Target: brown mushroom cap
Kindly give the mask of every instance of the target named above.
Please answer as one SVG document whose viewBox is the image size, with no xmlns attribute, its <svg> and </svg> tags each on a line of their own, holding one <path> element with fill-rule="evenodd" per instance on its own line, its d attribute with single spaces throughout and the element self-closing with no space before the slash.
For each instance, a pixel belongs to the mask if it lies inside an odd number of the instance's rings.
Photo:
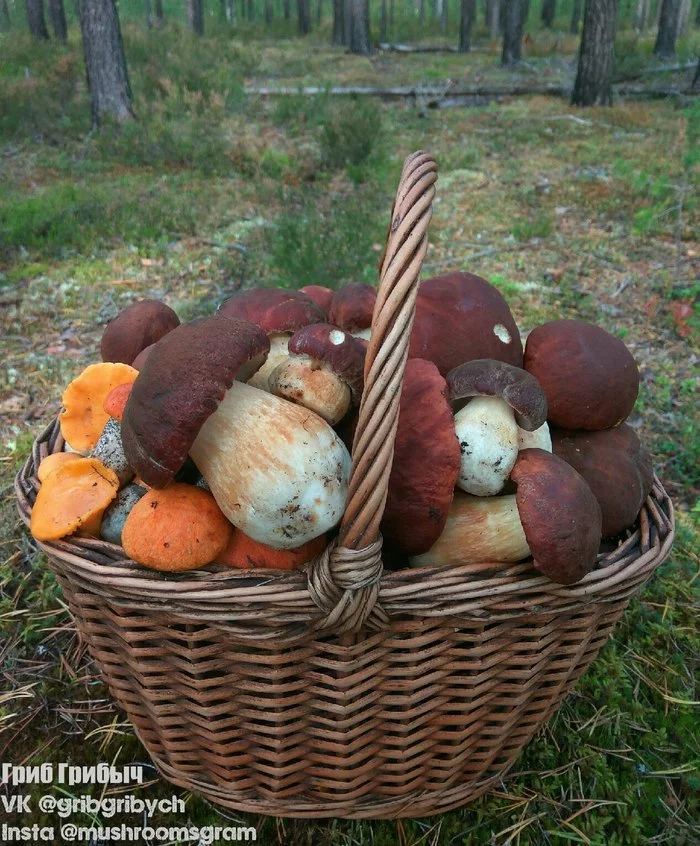
<svg viewBox="0 0 700 846">
<path fill-rule="evenodd" d="M 577 320 L 555 320 L 538 327 L 529 334 L 525 347 L 524 368 L 537 378 L 547 397 L 549 422 L 566 429 L 600 430 L 616 426 L 628 417 L 636 401 L 639 384 L 639 372 L 633 356 L 622 341 L 596 325 Z"/>
<path fill-rule="evenodd" d="M 500 397 L 513 409 L 517 425 L 526 431 L 531 432 L 543 425 L 547 418 L 547 402 L 544 392 L 535 378 L 523 369 L 492 359 L 479 359 L 464 363 L 451 370 L 446 377 L 451 402 L 475 396 Z"/>
<path fill-rule="evenodd" d="M 452 410 L 447 398 L 447 384 L 433 363 L 419 359 L 407 361 L 400 403 L 399 420 L 387 498 L 381 528 L 384 538 L 397 549 L 409 555 L 415 555 L 425 552 L 433 545 L 444 529 L 460 467 L 461 451 L 455 432 Z"/>
<path fill-rule="evenodd" d="M 499 360 L 522 368 L 523 353 L 520 335 L 507 303 L 498 290 L 484 279 L 467 272 L 454 272 L 423 281 L 420 285 L 416 303 L 416 314 L 409 347 L 409 357 L 426 359 L 434 362 L 443 375 L 464 362 L 486 358 Z"/>
<path fill-rule="evenodd" d="M 311 298 L 296 290 L 258 287 L 238 292 L 219 305 L 218 314 L 250 322 L 262 328 L 266 334 L 293 333 L 307 324 L 325 322 L 326 314 Z"/>
<path fill-rule="evenodd" d="M 564 460 L 541 449 L 525 449 L 519 454 L 510 477 L 517 483 L 516 502 L 527 541 L 533 556 L 534 566 L 553 581 L 562 584 L 571 584 L 577 582 L 593 569 L 600 545 L 602 519 L 600 506 L 584 479 Z"/>
<path fill-rule="evenodd" d="M 129 464 L 150 487 L 161 488 L 168 484 L 187 458 L 189 451 L 203 424 L 215 410 L 237 377 L 244 381 L 263 364 L 269 348 L 269 339 L 260 328 L 244 321 L 218 314 L 181 325 L 159 341 L 149 356 L 135 383 L 125 408 L 122 423 L 122 440 Z"/>
<path fill-rule="evenodd" d="M 348 385 L 355 405 L 359 404 L 364 384 L 364 364 L 366 349 L 355 337 L 333 325 L 326 323 L 308 325 L 299 330 L 291 337 L 288 348 L 290 356 L 296 355 L 309 357 L 325 364 L 344 382 Z"/>
<path fill-rule="evenodd" d="M 131 365 L 142 350 L 160 339 L 180 324 L 177 314 L 169 307 L 160 301 L 152 299 L 144 299 L 137 302 L 123 310 L 119 315 L 106 326 L 101 341 L 101 357 L 104 362 L 121 362 Z"/>
<path fill-rule="evenodd" d="M 568 463 L 585 479 L 599 503 L 602 513 L 602 537 L 607 538 L 619 534 L 635 522 L 644 501 L 651 491 L 653 484 L 653 469 L 650 456 L 643 448 L 634 430 L 624 423 L 617 427 L 593 432 L 582 430 L 575 431 L 551 429 L 553 452 Z"/>
<path fill-rule="evenodd" d="M 328 322 L 349 332 L 358 332 L 371 327 L 373 313 L 377 292 L 375 288 L 369 285 L 361 283 L 354 283 L 345 286 L 335 291 L 328 310 Z"/>
<path fill-rule="evenodd" d="M 330 303 L 334 294 L 333 290 L 324 286 L 316 285 L 310 285 L 299 288 L 299 291 L 314 301 L 326 314 L 330 306 Z"/>
</svg>

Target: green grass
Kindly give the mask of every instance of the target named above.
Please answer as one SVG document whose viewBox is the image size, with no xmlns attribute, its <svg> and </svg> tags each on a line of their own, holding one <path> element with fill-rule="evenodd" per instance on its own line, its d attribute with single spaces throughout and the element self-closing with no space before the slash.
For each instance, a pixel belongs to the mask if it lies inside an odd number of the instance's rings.
<svg viewBox="0 0 700 846">
<path fill-rule="evenodd" d="M 114 706 L 75 635 L 58 584 L 16 517 L 10 484 L 35 435 L 57 409 L 63 387 L 83 366 L 96 360 L 103 323 L 139 296 L 162 296 L 185 319 L 208 313 L 233 290 L 252 284 L 299 286 L 375 280 L 403 156 L 423 147 L 434 151 L 441 170 L 424 275 L 460 268 L 477 272 L 501 289 L 523 331 L 554 317 L 584 317 L 625 338 L 640 364 L 643 389 L 632 417 L 679 512 L 678 535 L 673 555 L 627 611 L 598 658 L 550 724 L 534 739 L 500 786 L 464 810 L 425 820 L 377 822 L 245 820 L 260 826 L 258 842 L 296 846 L 577 843 L 620 846 L 698 843 L 697 657 L 700 653 L 697 620 L 700 494 L 696 372 L 700 318 L 697 303 L 699 111 L 669 102 L 624 103 L 612 109 L 570 110 L 562 100 L 534 98 L 470 109 L 420 110 L 409 104 L 335 100 L 327 94 L 267 101 L 243 96 L 244 83 L 416 82 L 436 78 L 503 80 L 495 50 L 470 56 L 376 57 L 360 60 L 321 45 L 327 35 L 274 43 L 253 27 L 221 30 L 199 42 L 178 25 L 150 34 L 133 22 L 124 29 L 139 122 L 115 132 L 91 133 L 79 46 L 33 45 L 20 36 L 1 40 L 0 91 L 0 305 L 3 315 L 3 361 L 0 367 L 0 650 L 2 655 L 0 708 L 2 760 L 97 762 L 145 760 L 145 753 Z M 558 73 L 551 38 L 536 36 L 530 73 Z M 217 811 L 190 795 L 187 812 L 194 823 L 222 822 Z M 159 778 L 140 795 L 170 797 L 173 789 Z M 121 13 L 135 21 L 143 6 L 125 0 Z M 417 34 L 415 23 L 407 18 L 398 32 Z M 677 303 L 689 303 L 690 313 L 679 320 Z M 683 195 L 682 219 L 671 211 Z"/>
</svg>

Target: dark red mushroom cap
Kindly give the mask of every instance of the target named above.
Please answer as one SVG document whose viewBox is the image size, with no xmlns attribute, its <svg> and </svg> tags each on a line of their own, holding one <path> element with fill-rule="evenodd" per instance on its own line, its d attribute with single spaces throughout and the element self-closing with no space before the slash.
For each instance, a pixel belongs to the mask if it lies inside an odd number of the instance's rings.
<svg viewBox="0 0 700 846">
<path fill-rule="evenodd" d="M 399 419 L 387 499 L 380 531 L 389 544 L 405 554 L 416 555 L 427 551 L 433 545 L 444 529 L 460 468 L 461 450 L 455 433 L 453 416 L 447 395 L 447 384 L 433 363 L 418 359 L 407 361 L 400 403 Z"/>
<path fill-rule="evenodd" d="M 135 369 L 140 371 L 155 345 L 155 343 L 147 346 L 138 354 L 134 360 L 131 365 Z"/>
<path fill-rule="evenodd" d="M 345 286 L 335 291 L 328 310 L 328 322 L 333 324 L 349 332 L 358 332 L 371 327 L 374 307 L 377 291 L 370 285 L 359 283 L 354 283 Z"/>
<path fill-rule="evenodd" d="M 653 487 L 653 470 L 651 458 L 643 448 L 634 430 L 624 423 L 617 427 L 598 431 L 551 429 L 553 452 L 573 467 L 586 480 L 602 510 L 602 537 L 609 538 L 619 534 L 634 523 L 645 500 Z"/>
<path fill-rule="evenodd" d="M 106 326 L 101 341 L 101 355 L 103 361 L 127 363 L 131 365 L 143 349 L 154 343 L 178 326 L 180 322 L 176 313 L 169 307 L 160 301 L 152 299 L 145 299 L 136 302 L 122 311 L 119 315 Z"/>
<path fill-rule="evenodd" d="M 578 581 L 594 568 L 601 541 L 601 510 L 593 493 L 582 477 L 562 459 L 543 450 L 532 448 L 520 452 L 510 476 L 517 485 L 516 502 L 524 532 L 533 557 L 534 566 L 553 581 L 562 584 L 571 584 Z"/>
<path fill-rule="evenodd" d="M 365 348 L 355 337 L 333 325 L 324 323 L 306 326 L 296 332 L 289 341 L 289 355 L 303 355 L 324 363 L 349 387 L 354 405 L 359 404 L 364 384 L 364 372 Z"/>
<path fill-rule="evenodd" d="M 316 285 L 310 285 L 299 288 L 299 291 L 307 296 L 315 302 L 327 315 L 330 305 L 330 303 L 334 294 L 333 290 L 324 286 Z"/>
<path fill-rule="evenodd" d="M 326 321 L 326 314 L 316 303 L 307 296 L 296 290 L 259 287 L 237 292 L 220 305 L 217 313 L 223 315 L 250 322 L 260 327 L 268 334 L 288 332 L 292 333 L 306 325 Z"/>
<path fill-rule="evenodd" d="M 426 280 L 420 284 L 416 305 L 416 314 L 409 347 L 409 358 L 423 358 L 434 362 L 443 375 L 464 362 L 484 358 L 499 360 L 522 368 L 523 353 L 520 335 L 507 303 L 498 290 L 484 279 L 467 272 L 454 272 Z"/>
<path fill-rule="evenodd" d="M 446 378 L 451 402 L 475 396 L 491 396 L 503 398 L 513 409 L 517 425 L 528 431 L 533 431 L 543 425 L 547 418 L 547 402 L 543 390 L 535 378 L 524 370 L 501 361 L 490 359 L 477 359 L 460 365 L 449 372 Z"/>
<path fill-rule="evenodd" d="M 213 413 L 236 378 L 247 379 L 263 364 L 269 350 L 269 338 L 260 328 L 252 324 L 221 315 L 215 315 L 180 325 L 156 344 L 135 381 L 122 418 L 122 441 L 129 464 L 150 487 L 161 488 L 169 483 L 185 461 L 192 445 L 205 421 Z"/>
<path fill-rule="evenodd" d="M 555 320 L 534 329 L 527 338 L 523 366 L 537 378 L 547 397 L 549 421 L 557 426 L 568 429 L 600 430 L 616 426 L 628 417 L 636 401 L 639 384 L 639 372 L 633 356 L 622 341 L 596 325 L 578 320 Z"/>
</svg>

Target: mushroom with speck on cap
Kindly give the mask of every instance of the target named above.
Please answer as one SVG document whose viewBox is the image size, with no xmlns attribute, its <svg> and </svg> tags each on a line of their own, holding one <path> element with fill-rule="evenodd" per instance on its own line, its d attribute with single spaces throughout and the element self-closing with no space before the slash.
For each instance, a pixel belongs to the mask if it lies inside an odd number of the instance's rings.
<svg viewBox="0 0 700 846">
<path fill-rule="evenodd" d="M 623 342 L 600 327 L 580 320 L 555 320 L 537 327 L 527 337 L 523 367 L 537 378 L 547 397 L 549 423 L 567 429 L 599 430 L 617 426 L 628 417 L 636 401 L 639 385 L 639 371 L 631 353 Z"/>
<path fill-rule="evenodd" d="M 334 294 L 333 290 L 327 287 L 318 285 L 310 285 L 299 288 L 299 291 L 311 299 L 327 313 L 330 306 L 331 301 Z"/>
<path fill-rule="evenodd" d="M 121 362 L 131 365 L 143 349 L 154 343 L 181 323 L 177 315 L 170 307 L 160 301 L 152 299 L 143 299 L 126 308 L 105 327 L 101 342 L 101 357 L 104 362 Z"/>
<path fill-rule="evenodd" d="M 426 551 L 433 545 L 443 531 L 460 469 L 460 448 L 455 432 L 453 415 L 448 399 L 446 382 L 433 363 L 417 359 L 407 361 L 401 394 L 399 416 L 386 504 L 381 524 L 382 535 L 389 546 L 407 555 L 416 555 Z"/>
<path fill-rule="evenodd" d="M 568 585 L 579 581 L 594 568 L 600 545 L 602 520 L 600 506 L 586 482 L 571 466 L 557 456 L 540 449 L 526 449 L 519 454 L 511 475 L 518 488 L 514 495 L 484 499 L 456 496 L 444 532 L 426 554 L 411 558 L 410 565 L 428 567 L 479 562 L 512 563 L 532 554 L 534 567 L 556 583 Z"/>
<path fill-rule="evenodd" d="M 376 288 L 362 283 L 351 283 L 335 291 L 328 310 L 328 322 L 346 331 L 355 336 L 366 340 L 370 339 L 373 313 L 377 294 Z"/>
<path fill-rule="evenodd" d="M 270 346 L 263 329 L 246 322 L 218 314 L 180 326 L 157 344 L 135 382 L 122 419 L 122 437 L 128 461 L 145 483 L 160 489 L 169 483 L 190 454 L 227 518 L 244 533 L 269 546 L 287 549 L 298 547 L 338 524 L 344 511 L 350 467 L 350 453 L 330 426 L 315 413 L 244 383 L 261 364 Z"/>
<path fill-rule="evenodd" d="M 502 490 L 515 463 L 520 447 L 519 431 L 534 432 L 546 422 L 547 404 L 543 391 L 533 376 L 520 368 L 493 359 L 481 359 L 463 363 L 449 372 L 446 378 L 450 400 L 453 406 L 470 397 L 469 403 L 455 413 L 454 425 L 461 451 L 461 468 L 457 485 L 466 492 L 478 496 L 494 496 Z"/>
<path fill-rule="evenodd" d="M 308 408 L 323 417 L 331 426 L 343 419 L 351 407 L 359 405 L 362 393 L 365 349 L 353 336 L 329 324 L 313 324 L 297 331 L 289 341 L 289 357 L 277 366 L 269 375 L 269 389 L 271 393 Z"/>
<path fill-rule="evenodd" d="M 637 435 L 631 427 L 624 423 L 617 427 L 596 431 L 552 429 L 553 452 L 567 462 L 585 479 L 599 503 L 602 513 L 602 537 L 607 538 L 618 535 L 634 523 L 645 500 L 653 486 L 653 469 L 650 456 L 643 448 Z"/>
<path fill-rule="evenodd" d="M 253 375 L 249 381 L 252 386 L 269 391 L 268 380 L 270 372 L 280 363 L 287 358 L 289 339 L 294 332 L 307 325 L 326 321 L 326 313 L 309 297 L 295 290 L 257 287 L 235 293 L 219 306 L 217 313 L 249 322 L 258 326 L 269 336 L 270 350 L 266 361 Z"/>
<path fill-rule="evenodd" d="M 443 375 L 462 363 L 477 359 L 496 359 L 521 368 L 523 363 L 523 350 L 519 332 L 506 301 L 497 289 L 479 276 L 465 272 L 452 272 L 423 281 L 419 287 L 416 302 L 416 311 L 410 339 L 409 358 L 422 358 L 434 362 Z"/>
</svg>

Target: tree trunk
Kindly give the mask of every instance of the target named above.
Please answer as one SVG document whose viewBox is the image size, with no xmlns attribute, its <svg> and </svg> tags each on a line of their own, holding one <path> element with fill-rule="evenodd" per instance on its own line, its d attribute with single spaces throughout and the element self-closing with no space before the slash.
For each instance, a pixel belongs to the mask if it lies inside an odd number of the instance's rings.
<svg viewBox="0 0 700 846">
<path fill-rule="evenodd" d="M 382 44 L 388 41 L 387 28 L 388 21 L 387 10 L 387 0 L 381 0 L 380 21 L 380 34 L 379 39 Z"/>
<path fill-rule="evenodd" d="M 389 30 L 392 40 L 394 35 L 395 17 L 395 0 L 390 0 L 389 11 Z"/>
<path fill-rule="evenodd" d="M 460 30 L 459 51 L 466 54 L 470 49 L 471 33 L 472 27 L 476 19 L 476 0 L 461 0 L 460 5 Z"/>
<path fill-rule="evenodd" d="M 117 10 L 114 0 L 83 0 L 79 6 L 81 30 L 88 86 L 91 97 L 93 126 L 99 126 L 107 115 L 121 122 L 135 118 Z"/>
<path fill-rule="evenodd" d="M 691 87 L 693 89 L 700 85 L 700 60 L 699 58 L 697 64 L 696 69 Z"/>
<path fill-rule="evenodd" d="M 144 0 L 144 10 L 146 21 L 146 25 L 149 30 L 153 27 L 153 20 L 152 13 L 151 0 Z"/>
<path fill-rule="evenodd" d="M 349 48 L 352 53 L 363 55 L 370 54 L 369 9 L 368 0 L 345 0 L 350 8 Z"/>
<path fill-rule="evenodd" d="M 678 17 L 677 26 L 676 37 L 681 38 L 685 32 L 689 22 L 691 10 L 691 0 L 681 0 Z"/>
<path fill-rule="evenodd" d="M 11 26 L 11 22 L 8 4 L 7 0 L 0 0 L 0 32 L 6 32 L 10 30 Z"/>
<path fill-rule="evenodd" d="M 291 17 L 291 0 L 283 0 L 283 11 L 284 19 L 288 21 Z"/>
<path fill-rule="evenodd" d="M 448 11 L 449 7 L 448 0 L 442 0 L 442 5 L 440 13 L 440 29 L 442 34 L 446 34 L 448 25 Z"/>
<path fill-rule="evenodd" d="M 67 41 L 67 26 L 63 0 L 49 0 L 49 12 L 54 35 L 57 40 L 66 43 Z"/>
<path fill-rule="evenodd" d="M 345 23 L 346 13 L 344 0 L 334 0 L 333 5 L 333 11 L 334 13 L 333 22 L 332 46 L 343 46 L 347 44 Z"/>
<path fill-rule="evenodd" d="M 497 39 L 501 31 L 501 0 L 487 0 L 487 10 L 489 34 L 492 39 Z"/>
<path fill-rule="evenodd" d="M 310 14 L 309 7 L 309 0 L 297 0 L 298 24 L 298 28 L 299 34 L 304 35 L 308 34 L 311 30 Z"/>
<path fill-rule="evenodd" d="M 425 19 L 425 0 L 420 0 L 419 9 L 419 19 L 420 23 L 423 23 Z"/>
<path fill-rule="evenodd" d="M 570 29 L 570 34 L 578 34 L 580 22 L 583 0 L 574 0 Z"/>
<path fill-rule="evenodd" d="M 196 34 L 200 36 L 204 34 L 204 17 L 203 0 L 188 0 L 188 23 L 191 30 Z"/>
<path fill-rule="evenodd" d="M 541 19 L 545 27 L 551 30 L 552 29 L 556 13 L 556 0 L 543 0 L 541 15 Z"/>
<path fill-rule="evenodd" d="M 43 0 L 25 0 L 26 13 L 29 30 L 32 36 L 43 39 L 49 39 L 49 35 L 45 20 Z"/>
<path fill-rule="evenodd" d="M 650 0 L 637 0 L 633 24 L 633 27 L 636 32 L 642 34 L 646 32 L 648 24 Z"/>
<path fill-rule="evenodd" d="M 272 23 L 273 15 L 272 0 L 265 0 L 264 5 L 264 20 L 266 25 L 268 26 Z"/>
<path fill-rule="evenodd" d="M 572 105 L 588 106 L 597 105 L 612 105 L 612 80 L 617 7 L 617 0 L 586 0 L 584 15 L 583 32 L 579 52 L 578 69 L 572 97 Z"/>
<path fill-rule="evenodd" d="M 654 49 L 654 55 L 663 58 L 671 58 L 675 56 L 675 46 L 680 6 L 680 0 L 662 0 L 659 21 L 659 27 L 656 41 Z"/>
<path fill-rule="evenodd" d="M 317 25 L 321 26 L 323 15 L 323 0 L 317 0 L 316 11 L 316 17 Z"/>
<path fill-rule="evenodd" d="M 502 57 L 501 65 L 511 65 L 517 63 L 521 60 L 521 47 L 524 18 L 522 5 L 522 0 L 505 0 L 505 14 Z"/>
<path fill-rule="evenodd" d="M 157 27 L 162 28 L 165 22 L 164 17 L 163 5 L 162 0 L 155 0 L 155 18 Z"/>
<path fill-rule="evenodd" d="M 236 22 L 236 7 L 235 0 L 226 0 L 226 11 L 227 21 L 232 24 Z"/>
</svg>

